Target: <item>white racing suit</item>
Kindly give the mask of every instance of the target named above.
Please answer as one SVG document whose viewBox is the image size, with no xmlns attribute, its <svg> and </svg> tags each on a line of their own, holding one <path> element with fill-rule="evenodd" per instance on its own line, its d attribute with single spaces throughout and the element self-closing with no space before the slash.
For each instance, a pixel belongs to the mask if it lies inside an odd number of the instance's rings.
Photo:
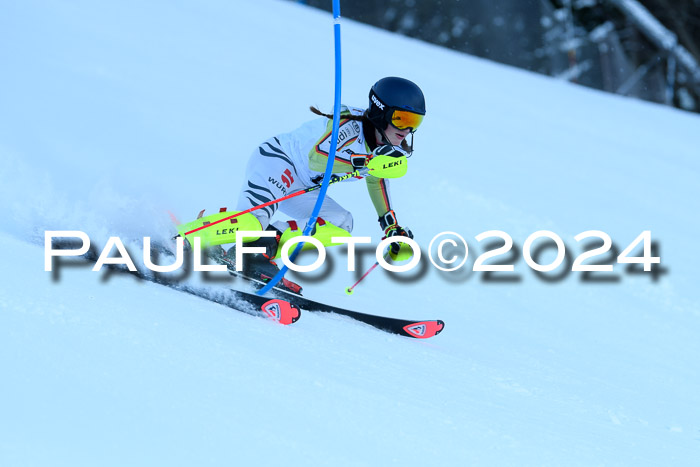
<svg viewBox="0 0 700 467">
<path fill-rule="evenodd" d="M 294 131 L 274 137 L 266 141 L 254 151 L 247 165 L 245 180 L 238 199 L 236 210 L 242 211 L 321 183 L 329 155 L 332 126 L 331 119 L 322 117 L 306 123 Z M 364 109 L 342 106 L 339 126 L 338 141 L 332 173 L 343 174 L 354 172 L 349 158 L 353 154 L 370 154 L 371 150 L 365 140 L 362 121 L 352 120 L 342 117 L 350 114 L 362 116 Z M 306 224 L 319 195 L 318 189 L 254 211 L 264 230 L 270 225 L 271 219 L 278 209 L 297 222 L 302 230 Z M 351 213 L 327 195 L 318 217 L 349 232 L 353 230 L 353 218 Z M 391 209 L 388 180 L 367 176 L 366 183 L 369 193 L 378 215 L 382 215 Z M 272 226 L 283 232 L 290 226 L 287 222 L 277 221 Z"/>
</svg>

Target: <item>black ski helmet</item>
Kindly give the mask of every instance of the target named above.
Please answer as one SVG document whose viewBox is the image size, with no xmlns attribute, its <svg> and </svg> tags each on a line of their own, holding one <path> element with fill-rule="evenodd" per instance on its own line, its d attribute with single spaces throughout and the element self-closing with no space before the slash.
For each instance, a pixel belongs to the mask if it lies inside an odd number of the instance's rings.
<svg viewBox="0 0 700 467">
<path fill-rule="evenodd" d="M 384 130 L 392 120 L 392 115 L 395 110 L 405 110 L 416 114 L 423 115 L 426 113 L 424 96 L 420 88 L 413 82 L 403 78 L 397 77 L 387 77 L 381 79 L 374 84 L 370 90 L 369 95 L 369 105 L 367 116 L 370 122 L 378 129 Z"/>
</svg>

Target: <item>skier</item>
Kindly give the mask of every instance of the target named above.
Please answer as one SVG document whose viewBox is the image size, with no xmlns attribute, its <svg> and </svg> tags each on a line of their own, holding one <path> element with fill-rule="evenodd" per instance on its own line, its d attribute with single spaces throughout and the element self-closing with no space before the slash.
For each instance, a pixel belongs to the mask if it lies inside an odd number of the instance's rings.
<svg viewBox="0 0 700 467">
<path fill-rule="evenodd" d="M 375 82 L 369 93 L 369 107 L 365 109 L 341 105 L 337 147 L 332 170 L 333 174 L 345 174 L 364 167 L 372 157 L 379 154 L 397 157 L 411 155 L 413 148 L 413 135 L 409 146 L 405 138 L 417 130 L 426 112 L 423 93 L 418 86 L 409 80 L 397 77 L 387 77 Z M 260 145 L 250 157 L 236 209 L 242 211 L 321 183 L 326 167 L 331 145 L 332 117 L 311 106 L 311 112 L 323 117 L 307 122 L 293 132 L 272 137 Z M 274 237 L 262 237 L 245 245 L 266 248 L 266 253 L 245 255 L 243 275 L 257 280 L 268 281 L 280 270 L 273 261 L 282 245 L 288 240 L 301 234 L 309 219 L 318 196 L 318 191 L 311 192 L 253 211 L 263 230 L 274 231 Z M 365 179 L 370 198 L 379 217 L 379 223 L 386 237 L 399 236 L 413 237 L 412 232 L 399 224 L 390 195 L 388 180 L 368 175 Z M 330 197 L 326 195 L 312 235 L 326 246 L 331 246 L 330 237 L 349 237 L 353 229 L 353 215 Z M 227 252 L 219 246 L 212 257 L 234 270 L 235 246 Z M 294 220 L 270 222 L 278 209 Z M 300 286 L 284 279 L 279 286 L 299 293 Z M 398 252 L 399 244 L 392 244 L 393 253 Z"/>
</svg>

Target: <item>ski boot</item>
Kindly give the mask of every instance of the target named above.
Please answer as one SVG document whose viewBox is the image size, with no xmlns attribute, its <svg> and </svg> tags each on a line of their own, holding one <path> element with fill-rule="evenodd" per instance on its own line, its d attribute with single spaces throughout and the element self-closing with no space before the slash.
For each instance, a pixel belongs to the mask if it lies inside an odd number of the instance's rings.
<svg viewBox="0 0 700 467">
<path fill-rule="evenodd" d="M 232 275 L 240 276 L 246 279 L 265 284 L 270 281 L 280 270 L 276 263 L 272 259 L 276 254 L 281 236 L 281 232 L 270 225 L 267 230 L 276 232 L 276 237 L 263 237 L 246 245 L 252 247 L 263 247 L 266 249 L 265 253 L 246 254 L 244 258 L 244 262 L 242 271 L 236 271 L 236 260 L 235 245 L 231 247 L 226 251 L 221 246 L 211 248 L 207 253 L 209 257 L 218 263 L 226 265 Z M 283 278 L 274 288 L 300 295 L 301 295 L 302 286 Z"/>
</svg>

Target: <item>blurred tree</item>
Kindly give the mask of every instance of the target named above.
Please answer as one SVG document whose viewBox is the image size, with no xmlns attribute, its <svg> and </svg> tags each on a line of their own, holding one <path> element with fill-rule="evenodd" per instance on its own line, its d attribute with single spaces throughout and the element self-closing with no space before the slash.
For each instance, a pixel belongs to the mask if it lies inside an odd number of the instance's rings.
<svg viewBox="0 0 700 467">
<path fill-rule="evenodd" d="M 700 83 L 669 59 L 668 51 L 664 51 L 627 16 L 621 12 L 613 0 L 422 0 L 354 0 L 341 3 L 342 16 L 456 50 L 511 65 L 577 82 L 584 85 L 661 102 L 666 102 L 689 110 L 700 111 Z M 674 33 L 696 62 L 700 62 L 700 0 L 638 0 L 667 28 Z M 327 0 L 303 0 L 305 4 L 330 11 L 332 4 Z"/>
<path fill-rule="evenodd" d="M 700 0 L 640 0 L 659 21 L 677 35 L 680 43 L 694 56 L 696 60 L 700 61 Z"/>
</svg>

